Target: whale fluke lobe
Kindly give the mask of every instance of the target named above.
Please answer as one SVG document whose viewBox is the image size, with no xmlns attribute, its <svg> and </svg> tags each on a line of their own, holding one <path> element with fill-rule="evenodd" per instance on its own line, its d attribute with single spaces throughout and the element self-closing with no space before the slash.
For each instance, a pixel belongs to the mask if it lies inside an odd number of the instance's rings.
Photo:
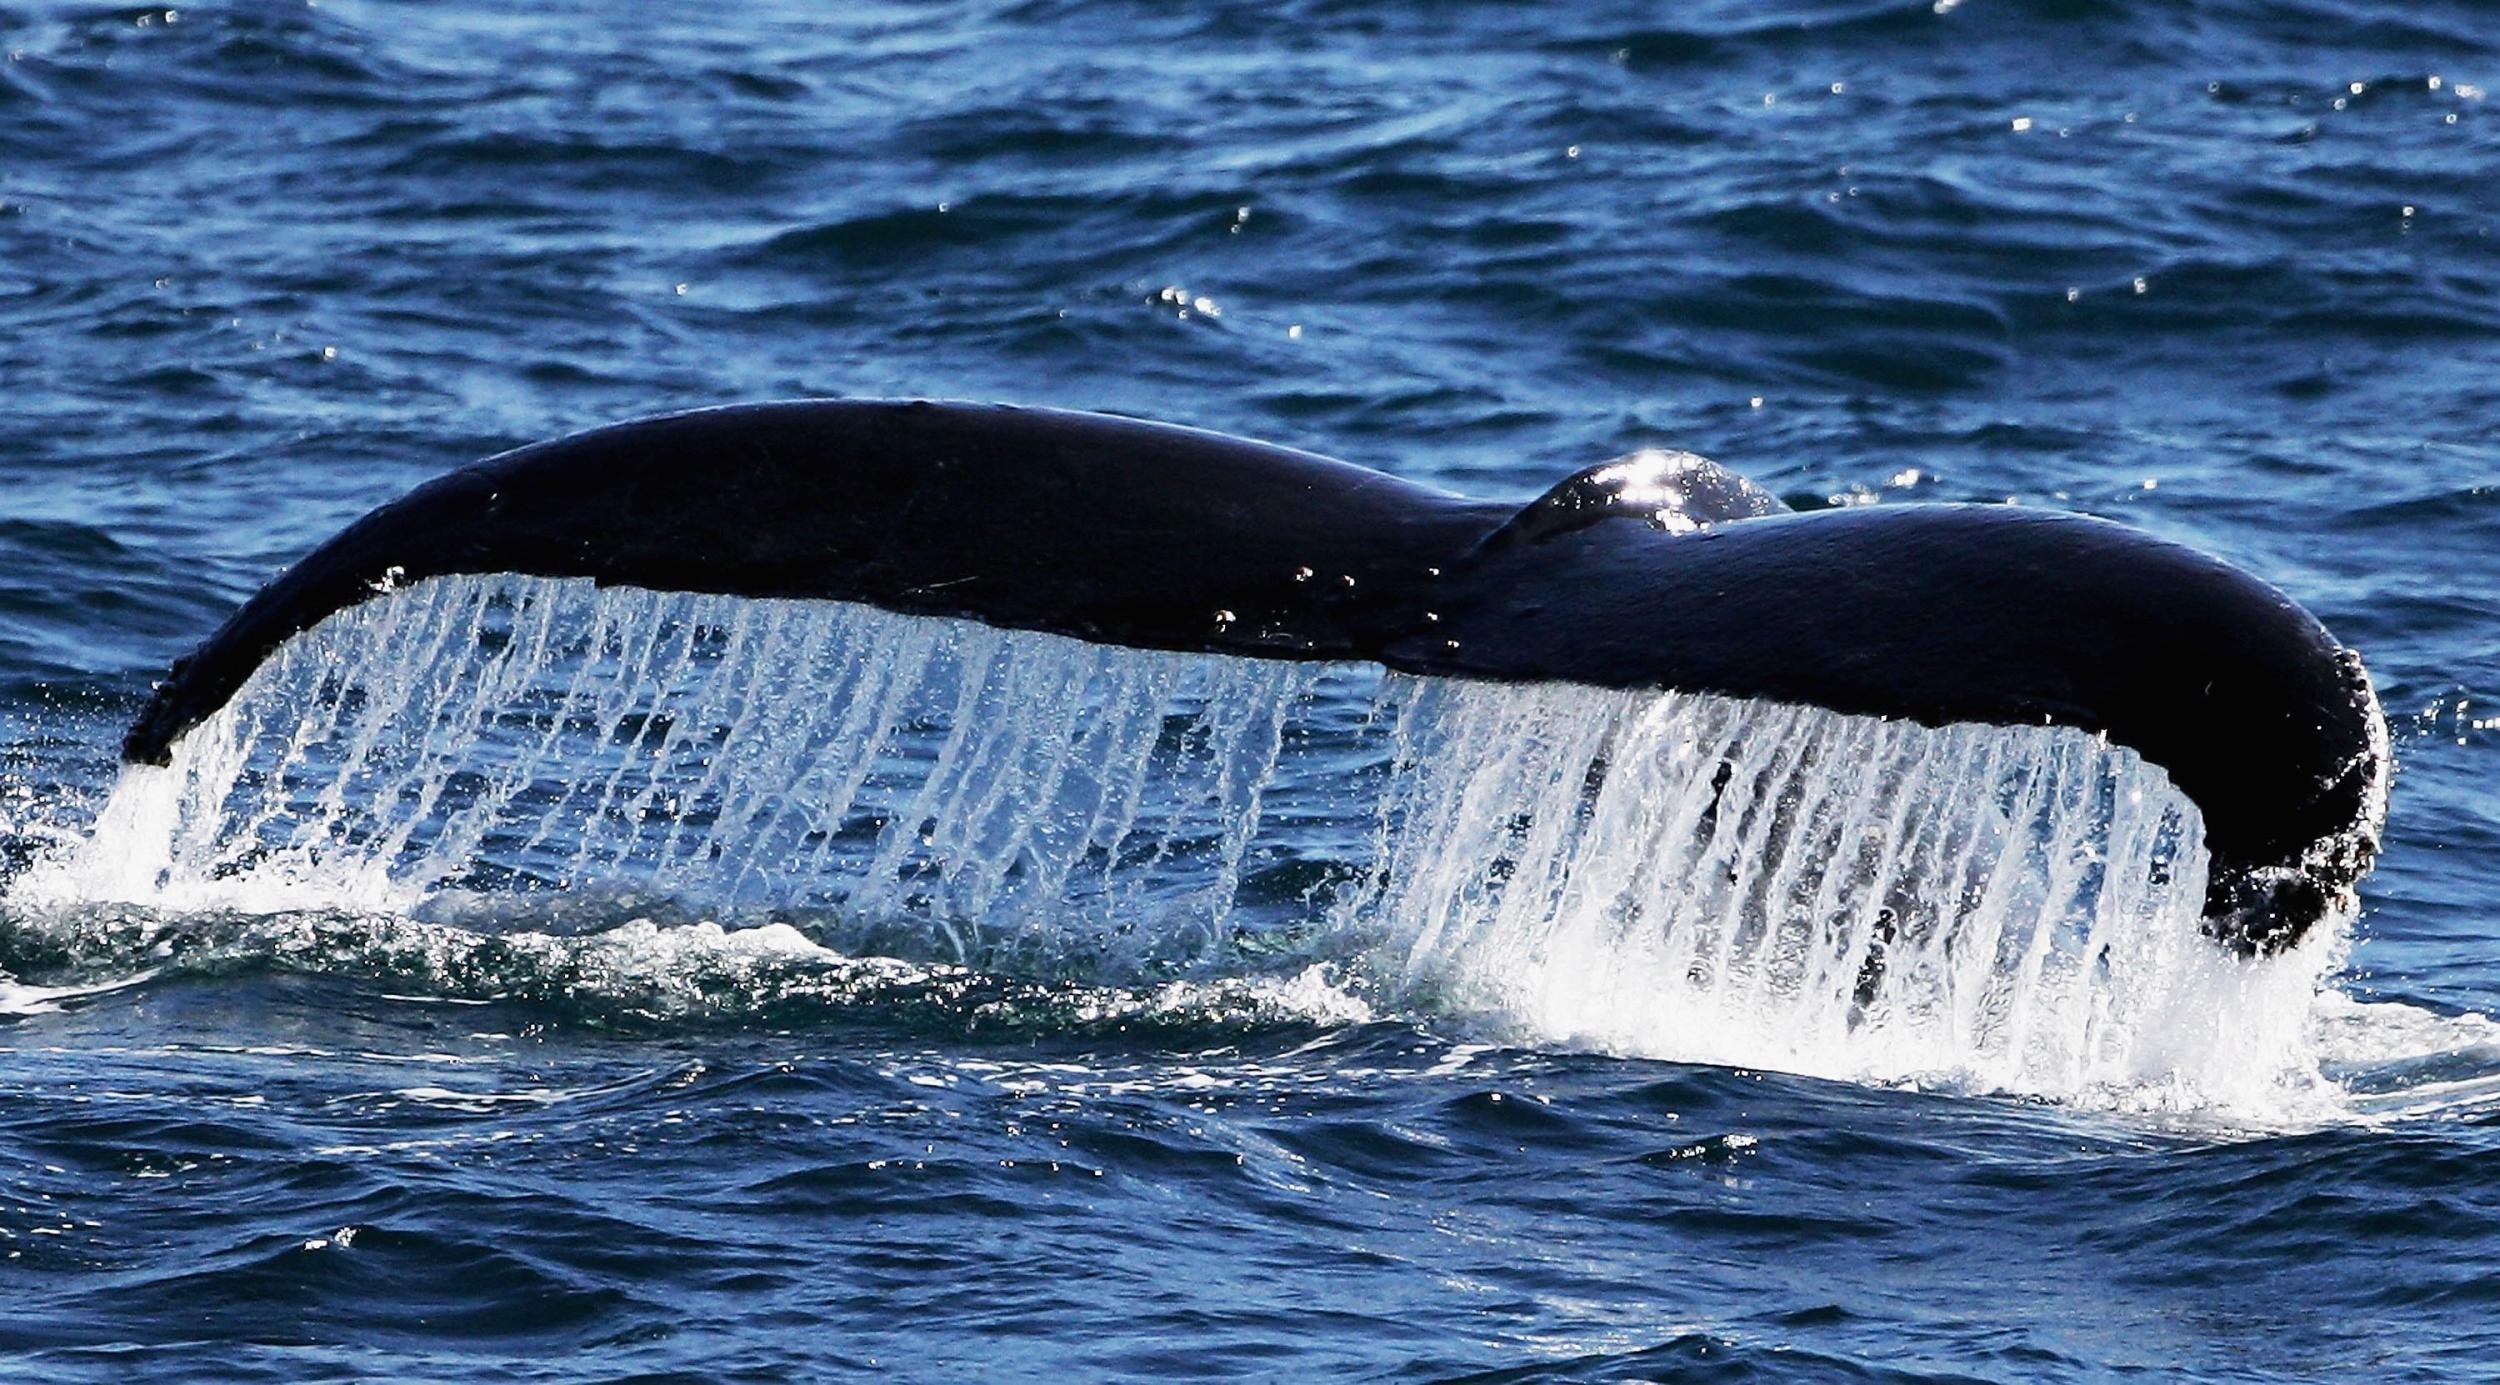
<svg viewBox="0 0 2500 1385">
<path fill-rule="evenodd" d="M 2245 953 L 2285 948 L 2341 908 L 2376 855 L 2387 784 L 2385 727 L 2358 659 L 2281 592 L 2218 560 L 2104 520 L 2013 507 L 1904 504 L 1793 514 L 1753 483 L 1687 453 L 1641 452 L 1575 475 L 1526 506 L 1458 496 L 1325 457 L 1168 425 L 1068 412 L 931 402 L 810 401 L 713 409 L 633 422 L 519 449 L 440 478 L 356 521 L 257 594 L 162 682 L 124 739 L 127 762 L 165 765 L 186 732 L 221 709 L 290 638 L 379 594 L 431 578 L 501 573 L 713 596 L 825 600 L 1152 650 L 1375 664 L 1408 675 L 1719 695 L 1921 723 L 2068 727 L 2132 749 L 2197 804 L 2210 857 L 2204 928 Z"/>
</svg>

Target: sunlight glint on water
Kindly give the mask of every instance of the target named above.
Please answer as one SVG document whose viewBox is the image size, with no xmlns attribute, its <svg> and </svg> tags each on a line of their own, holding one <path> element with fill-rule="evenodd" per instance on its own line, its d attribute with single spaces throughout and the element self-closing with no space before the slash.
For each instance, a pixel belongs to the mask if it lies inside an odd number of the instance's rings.
<svg viewBox="0 0 2500 1385">
<path fill-rule="evenodd" d="M 290 643 L 162 769 L 129 769 L 85 847 L 22 881 L 18 896 L 194 909 L 379 911 L 485 928 L 604 927 L 634 917 L 796 922 L 838 948 L 1101 981 L 1353 959 L 1394 996 L 1537 1041 L 1842 1076 L 2060 1094 L 2191 1089 L 2202 1099 L 2311 1083 L 2301 1030 L 2333 940 L 2269 965 L 2235 962 L 2197 934 L 2205 862 L 2195 807 L 2134 754 L 2067 730 L 1914 725 L 1719 697 L 1407 678 L 1359 665 L 1285 663 L 1141 651 L 835 603 L 745 600 L 497 576 L 433 580 L 344 612 Z"/>
</svg>

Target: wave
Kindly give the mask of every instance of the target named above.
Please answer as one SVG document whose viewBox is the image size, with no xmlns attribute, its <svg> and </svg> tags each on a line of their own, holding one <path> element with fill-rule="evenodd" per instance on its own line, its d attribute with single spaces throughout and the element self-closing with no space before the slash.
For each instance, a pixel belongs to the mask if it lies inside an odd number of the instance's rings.
<svg viewBox="0 0 2500 1385">
<path fill-rule="evenodd" d="M 1030 979 L 962 966 L 838 953 L 785 922 L 730 928 L 711 922 L 666 925 L 640 918 L 575 936 L 530 930 L 484 931 L 387 915 L 308 910 L 269 914 L 86 907 L 47 915 L 0 908 L 0 955 L 11 968 L 46 974 L 47 984 L 0 982 L 0 1018 L 49 1013 L 150 982 L 288 972 L 345 978 L 390 994 L 520 1007 L 557 1022 L 600 1029 L 676 1031 L 691 1026 L 837 1026 L 959 1037 L 1226 1032 L 1369 1023 L 1375 1016 L 1367 1000 L 1336 969 L 1313 964 L 1285 974 L 1187 979 L 1124 986 Z"/>
</svg>

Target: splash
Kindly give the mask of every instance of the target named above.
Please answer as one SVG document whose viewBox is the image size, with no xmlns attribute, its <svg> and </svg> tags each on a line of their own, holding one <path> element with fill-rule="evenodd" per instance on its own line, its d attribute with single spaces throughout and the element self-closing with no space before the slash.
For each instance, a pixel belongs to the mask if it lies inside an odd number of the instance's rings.
<svg viewBox="0 0 2500 1385">
<path fill-rule="evenodd" d="M 2186 1075 L 2191 1105 L 2224 1088 L 2243 1097 L 2312 1081 L 2298 1060 L 2311 995 L 2338 955 L 2330 942 L 2270 965 L 2233 960 L 2198 934 L 2206 863 L 2195 805 L 2134 753 L 2064 729 L 1919 725 L 1713 697 L 1439 684 L 1418 707 L 1429 737 L 1403 767 L 1378 908 L 1406 925 L 1399 939 L 1405 975 L 1434 986 L 1443 1005 L 1506 1017 L 1519 1033 L 1607 1049 L 1854 1078 L 2141 1100 Z"/>
<path fill-rule="evenodd" d="M 498 576 L 435 580 L 344 612 L 280 649 L 225 708 L 186 737 L 172 766 L 127 768 L 86 846 L 20 890 L 59 900 L 118 900 L 177 910 L 325 910 L 596 926 L 643 912 L 747 921 L 802 916 L 860 946 L 925 946 L 954 960 L 1008 966 L 1018 952 L 1139 939 L 1113 966 L 1210 951 L 1244 890 L 1296 848 L 1254 840 L 1262 823 L 1326 818 L 1335 771 L 1369 731 L 1321 717 L 1287 726 L 1314 704 L 1356 706 L 1380 683 L 1376 671 L 1143 652 L 837 603 L 733 599 Z"/>
<path fill-rule="evenodd" d="M 1524 1041 L 1865 1079 L 2135 1101 L 2237 1099 L 2316 1084 L 2302 1029 L 2335 939 L 2262 964 L 2234 960 L 2197 935 L 2206 860 L 2195 805 L 2130 751 L 2066 729 L 1915 725 L 1713 696 L 1410 678 L 1363 665 L 1273 662 L 1130 649 L 836 603 L 737 599 L 498 576 L 435 579 L 346 610 L 287 644 L 161 768 L 129 767 L 85 840 L 20 877 L 12 902 L 66 910 L 116 900 L 158 913 L 385 917 L 473 936 L 561 937 L 633 920 L 779 928 L 840 953 L 1046 979 L 1137 985 L 1351 964 L 1366 994 Z"/>
</svg>

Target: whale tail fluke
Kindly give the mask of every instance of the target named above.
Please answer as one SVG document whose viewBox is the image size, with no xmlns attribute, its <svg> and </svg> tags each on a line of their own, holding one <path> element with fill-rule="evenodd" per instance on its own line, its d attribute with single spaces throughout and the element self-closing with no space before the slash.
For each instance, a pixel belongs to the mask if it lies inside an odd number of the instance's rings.
<svg viewBox="0 0 2500 1385">
<path fill-rule="evenodd" d="M 707 410 L 626 424 L 515 451 L 441 478 L 349 526 L 255 596 L 162 683 L 123 741 L 127 762 L 165 765 L 186 732 L 230 701 L 276 649 L 337 613 L 427 578 L 501 573 L 679 593 L 830 601 L 1151 650 L 1371 664 L 1422 676 L 1712 694 L 1921 723 L 2067 727 L 2127 747 L 2162 769 L 2199 807 L 2212 860 L 2205 929 L 2247 953 L 2285 948 L 2350 903 L 2377 850 L 2388 778 L 2385 724 L 2357 659 L 2280 592 L 2222 562 L 2109 522 L 2011 507 L 1909 504 L 1795 514 L 1754 483 L 1688 453 L 1642 452 L 1579 473 L 1523 507 L 1456 496 L 1330 459 L 1189 429 L 1090 415 L 967 404 L 816 401 Z"/>
</svg>

